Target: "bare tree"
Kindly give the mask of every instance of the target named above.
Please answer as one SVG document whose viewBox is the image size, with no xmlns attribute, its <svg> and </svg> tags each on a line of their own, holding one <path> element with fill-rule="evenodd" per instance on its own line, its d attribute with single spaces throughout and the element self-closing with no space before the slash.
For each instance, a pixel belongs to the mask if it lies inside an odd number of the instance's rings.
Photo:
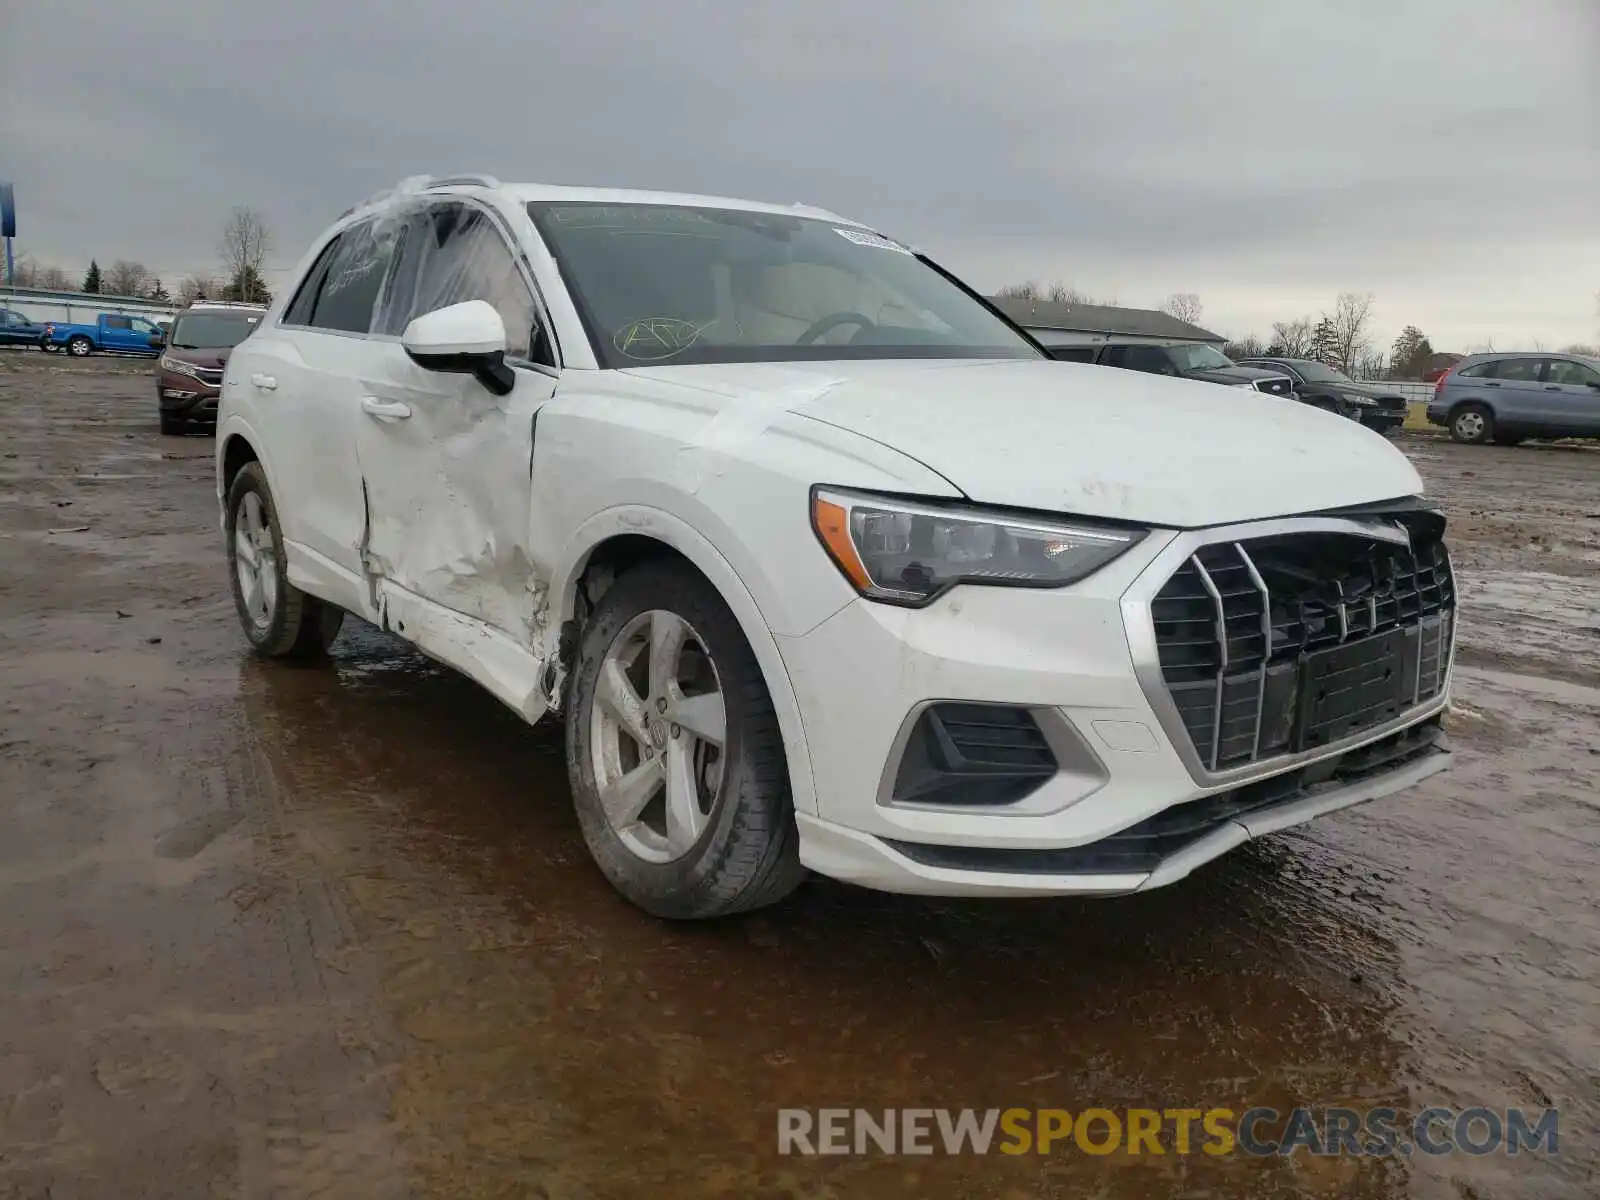
<svg viewBox="0 0 1600 1200">
<path fill-rule="evenodd" d="M 1312 357 L 1315 344 L 1314 338 L 1316 323 L 1310 316 L 1290 321 L 1273 323 L 1273 340 L 1269 348 L 1278 356 L 1303 359 Z"/>
<path fill-rule="evenodd" d="M 1037 282 L 1030 280 L 1024 282 L 1002 285 L 995 293 L 996 298 L 1011 298 L 1031 300 L 1041 299 L 1043 295 L 1042 290 Z"/>
<path fill-rule="evenodd" d="M 1162 306 L 1162 311 L 1179 320 L 1197 325 L 1202 317 L 1203 307 L 1199 296 L 1194 293 L 1175 293 L 1170 295 Z"/>
<path fill-rule="evenodd" d="M 1052 302 L 1069 306 L 1095 303 L 1089 295 L 1073 287 L 1058 282 L 1052 284 L 1049 289 L 1048 298 Z"/>
<path fill-rule="evenodd" d="M 1332 322 L 1334 352 L 1345 369 L 1353 369 L 1370 347 L 1370 320 L 1374 298 L 1372 294 L 1339 293 L 1334 311 L 1326 317 Z"/>
<path fill-rule="evenodd" d="M 234 207 L 224 228 L 219 248 L 227 279 L 233 284 L 243 300 L 257 300 L 265 261 L 271 245 L 270 234 L 261 215 L 247 206 Z"/>
<path fill-rule="evenodd" d="M 1059 282 L 1043 285 L 1031 279 L 1023 282 L 1004 285 L 994 293 L 997 298 L 1014 298 L 1032 301 L 1047 301 L 1069 306 L 1095 303 L 1088 295 L 1071 286 Z"/>
<path fill-rule="evenodd" d="M 201 299 L 212 299 L 220 297 L 223 288 L 215 279 L 202 275 L 191 275 L 180 283 L 177 295 L 178 301 L 185 306 Z"/>
<path fill-rule="evenodd" d="M 1236 361 L 1260 357 L 1267 353 L 1267 347 L 1255 334 L 1249 334 L 1241 338 L 1225 343 L 1221 352 L 1227 357 Z"/>
<path fill-rule="evenodd" d="M 115 260 L 104 272 L 101 289 L 108 294 L 127 297 L 143 295 L 150 276 L 149 270 L 141 263 L 128 260 Z"/>
<path fill-rule="evenodd" d="M 41 268 L 38 287 L 51 290 L 68 290 L 71 285 L 71 281 L 63 268 L 54 265 Z"/>
<path fill-rule="evenodd" d="M 1600 346 L 1584 343 L 1575 343 L 1562 348 L 1561 353 L 1590 357 L 1600 357 Z"/>
</svg>

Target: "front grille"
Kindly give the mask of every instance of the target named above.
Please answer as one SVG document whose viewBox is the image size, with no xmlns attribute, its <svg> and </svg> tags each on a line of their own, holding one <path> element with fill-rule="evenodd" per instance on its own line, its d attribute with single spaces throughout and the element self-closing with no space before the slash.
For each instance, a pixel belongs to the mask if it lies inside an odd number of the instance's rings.
<svg viewBox="0 0 1600 1200">
<path fill-rule="evenodd" d="M 223 379 L 225 368 L 214 368 L 196 367 L 194 373 L 197 379 L 210 386 L 220 386 Z"/>
<path fill-rule="evenodd" d="M 893 803 L 975 806 L 1010 804 L 1025 797 L 1058 772 L 1058 761 L 1032 714 L 1025 708 L 986 704 L 938 703 L 923 711 L 913 727 L 897 770 L 892 795 Z"/>
<path fill-rule="evenodd" d="M 1056 849 L 1011 850 L 981 847 L 940 846 L 886 839 L 889 846 L 920 864 L 951 869 L 1055 875 L 1148 873 L 1169 857 L 1231 821 L 1267 814 L 1290 804 L 1389 773 L 1404 766 L 1445 752 L 1438 716 L 1365 746 L 1305 767 L 1169 808 L 1117 833 L 1082 846 Z"/>
<path fill-rule="evenodd" d="M 1151 606 L 1163 678 L 1197 755 L 1209 770 L 1218 771 L 1322 746 L 1379 725 L 1438 695 L 1446 680 L 1455 596 L 1447 552 L 1439 540 L 1413 549 L 1359 536 L 1320 532 L 1291 534 L 1203 546 L 1164 584 Z"/>
</svg>

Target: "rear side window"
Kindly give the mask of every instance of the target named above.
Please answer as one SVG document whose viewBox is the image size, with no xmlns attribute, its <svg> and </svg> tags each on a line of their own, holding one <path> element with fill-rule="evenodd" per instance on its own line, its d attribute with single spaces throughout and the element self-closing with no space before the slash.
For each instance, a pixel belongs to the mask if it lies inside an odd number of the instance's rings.
<svg viewBox="0 0 1600 1200">
<path fill-rule="evenodd" d="M 387 265 L 387 255 L 374 237 L 369 223 L 346 231 L 341 237 L 339 247 L 330 260 L 307 323 L 312 327 L 365 334 L 371 327 L 376 303 Z"/>
<path fill-rule="evenodd" d="M 374 311 L 389 259 L 389 248 L 376 240 L 370 222 L 345 230 L 322 251 L 285 312 L 283 324 L 365 334 L 372 328 Z"/>
<path fill-rule="evenodd" d="M 1095 355 L 1095 347 L 1050 347 L 1049 351 L 1052 357 L 1058 360 L 1089 363 L 1094 361 Z"/>
<path fill-rule="evenodd" d="M 1541 359 L 1520 359 L 1501 360 L 1493 364 L 1493 378 L 1506 381 L 1514 381 L 1533 382 L 1539 380 Z"/>
<path fill-rule="evenodd" d="M 1133 345 L 1109 348 L 1102 360 L 1105 364 L 1151 373 L 1176 374 L 1176 370 L 1170 360 L 1166 349 L 1159 346 Z"/>
<path fill-rule="evenodd" d="M 129 318 L 122 316 L 107 316 L 105 320 L 106 327 L 110 329 L 125 330 L 129 330 L 132 326 Z"/>
<path fill-rule="evenodd" d="M 1486 378 L 1490 376 L 1490 368 L 1497 364 L 1491 363 L 1481 363 L 1457 370 L 1456 375 L 1462 378 Z"/>
<path fill-rule="evenodd" d="M 285 312 L 282 322 L 287 325 L 309 325 L 311 313 L 321 285 L 327 273 L 330 262 L 338 249 L 341 238 L 335 237 L 321 252 L 302 282 L 297 292 Z"/>
</svg>

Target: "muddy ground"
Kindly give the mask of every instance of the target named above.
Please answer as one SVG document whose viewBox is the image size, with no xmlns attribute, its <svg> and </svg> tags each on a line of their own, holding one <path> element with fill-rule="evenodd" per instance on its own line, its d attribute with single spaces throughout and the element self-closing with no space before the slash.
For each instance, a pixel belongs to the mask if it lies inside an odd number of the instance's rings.
<svg viewBox="0 0 1600 1200">
<path fill-rule="evenodd" d="M 1569 448 L 1467 449 L 1427 436 L 1402 441 L 1450 513 L 1465 594 L 1453 770 L 1410 793 L 1247 847 L 1171 889 L 1124 901 L 916 902 L 815 882 L 778 911 L 717 925 L 664 926 L 611 894 L 586 859 L 567 796 L 557 729 L 529 729 L 472 685 L 368 628 L 346 628 L 329 668 L 291 669 L 248 656 L 225 588 L 207 439 L 160 437 L 147 365 L 0 356 L 0 1196 L 721 1197 L 1586 1197 L 1600 1194 L 1600 917 L 1595 906 L 1600 825 L 1600 452 Z M 779 1106 L 1322 1107 L 1559 1106 L 1560 1155 L 1392 1160 L 1152 1157 L 779 1158 L 774 1133 Z"/>
</svg>

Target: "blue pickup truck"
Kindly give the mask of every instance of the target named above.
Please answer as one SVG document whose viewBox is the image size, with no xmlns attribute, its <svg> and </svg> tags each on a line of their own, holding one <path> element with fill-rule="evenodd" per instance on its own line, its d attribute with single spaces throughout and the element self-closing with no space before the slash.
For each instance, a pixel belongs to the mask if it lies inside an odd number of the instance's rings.
<svg viewBox="0 0 1600 1200">
<path fill-rule="evenodd" d="M 141 355 L 155 357 L 161 352 L 162 327 L 144 317 L 102 313 L 94 324 L 81 324 L 50 322 L 45 325 L 46 348 L 64 348 L 71 356 L 82 357 L 98 352 Z"/>
<path fill-rule="evenodd" d="M 0 345 L 27 346 L 42 347 L 45 340 L 45 326 L 41 323 L 32 321 L 15 310 L 0 308 Z"/>
</svg>

